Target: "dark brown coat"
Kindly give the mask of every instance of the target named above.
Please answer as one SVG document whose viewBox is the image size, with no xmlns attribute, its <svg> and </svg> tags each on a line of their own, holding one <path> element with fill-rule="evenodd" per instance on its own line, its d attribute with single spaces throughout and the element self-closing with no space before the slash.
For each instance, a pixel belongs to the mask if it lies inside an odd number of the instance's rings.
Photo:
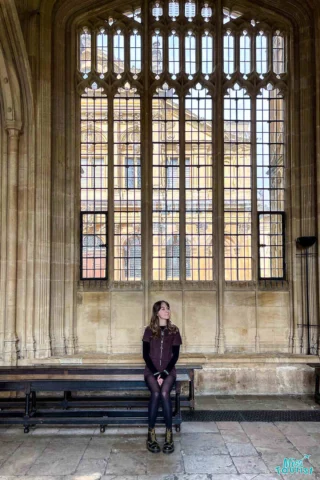
<svg viewBox="0 0 320 480">
<path fill-rule="evenodd" d="M 142 341 L 150 342 L 150 357 L 154 365 L 160 373 L 166 368 L 172 356 L 172 347 L 176 345 L 181 345 L 182 341 L 179 330 L 175 334 L 169 333 L 168 327 L 162 330 L 160 338 L 152 338 L 152 331 L 150 327 L 146 327 Z M 146 365 L 144 372 L 145 376 L 152 374 Z M 176 370 L 174 367 L 170 373 L 170 374 L 176 377 Z"/>
</svg>

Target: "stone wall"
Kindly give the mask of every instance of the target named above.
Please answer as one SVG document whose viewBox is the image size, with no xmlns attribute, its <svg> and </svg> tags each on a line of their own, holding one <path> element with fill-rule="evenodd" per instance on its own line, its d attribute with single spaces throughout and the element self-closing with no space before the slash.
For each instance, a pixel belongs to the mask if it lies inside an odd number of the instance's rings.
<svg viewBox="0 0 320 480">
<path fill-rule="evenodd" d="M 185 361 L 193 361 L 193 355 L 201 354 L 205 369 L 198 375 L 198 389 L 203 392 L 289 392 L 310 391 L 312 381 L 308 367 L 289 367 L 294 358 L 306 353 L 306 333 L 300 327 L 305 315 L 305 301 L 301 287 L 304 271 L 296 250 L 295 239 L 303 235 L 317 235 L 320 209 L 315 210 L 319 192 L 320 138 L 319 117 L 319 6 L 313 10 L 308 3 L 299 0 L 278 2 L 274 0 L 255 2 L 255 8 L 274 8 L 290 22 L 291 32 L 289 49 L 292 60 L 290 66 L 292 94 L 288 102 L 288 195 L 287 264 L 289 281 L 282 285 L 253 283 L 245 285 L 226 285 L 221 276 L 223 261 L 219 256 L 217 281 L 210 285 L 186 286 L 154 284 L 149 277 L 133 288 L 110 281 L 107 285 L 84 285 L 79 281 L 78 158 L 76 129 L 77 117 L 74 75 L 76 59 L 72 60 L 76 24 L 89 8 L 98 12 L 106 8 L 106 1 L 83 0 L 79 2 L 68 0 L 8 0 L 0 5 L 0 40 L 2 56 L 0 113 L 1 117 L 0 254 L 0 365 L 31 364 L 39 361 L 88 356 L 102 355 L 109 363 L 121 356 L 129 362 L 141 353 L 141 336 L 150 316 L 152 304 L 159 299 L 166 299 L 172 305 L 172 318 L 181 330 L 183 341 L 182 353 Z M 206 358 L 211 355 L 226 356 L 237 353 L 244 355 L 261 355 L 262 361 L 252 366 L 216 366 L 213 374 Z M 319 296 L 319 257 L 314 249 L 310 262 L 310 296 L 313 321 L 318 322 Z M 285 366 L 264 365 L 273 354 L 293 355 Z M 143 272 L 149 271 L 150 253 L 146 248 L 143 258 Z M 223 220 L 219 217 L 218 239 L 223 237 Z M 222 212 L 221 194 L 218 207 Z M 315 355 L 310 361 L 319 361 Z"/>
</svg>

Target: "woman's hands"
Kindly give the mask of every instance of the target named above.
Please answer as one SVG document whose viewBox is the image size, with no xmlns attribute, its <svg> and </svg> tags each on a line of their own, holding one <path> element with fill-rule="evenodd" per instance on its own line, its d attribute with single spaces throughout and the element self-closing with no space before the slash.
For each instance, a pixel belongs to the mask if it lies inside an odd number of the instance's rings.
<svg viewBox="0 0 320 480">
<path fill-rule="evenodd" d="M 164 379 L 168 376 L 168 372 L 165 370 L 161 372 L 157 377 L 157 381 L 160 387 L 162 386 Z"/>
<path fill-rule="evenodd" d="M 160 387 L 162 386 L 164 380 L 159 376 L 158 375 L 157 381 Z"/>
</svg>

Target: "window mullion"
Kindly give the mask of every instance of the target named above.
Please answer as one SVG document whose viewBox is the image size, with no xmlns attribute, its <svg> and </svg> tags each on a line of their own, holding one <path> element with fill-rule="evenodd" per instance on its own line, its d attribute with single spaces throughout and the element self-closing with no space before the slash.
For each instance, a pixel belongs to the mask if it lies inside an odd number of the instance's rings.
<svg viewBox="0 0 320 480">
<path fill-rule="evenodd" d="M 225 344 L 225 340 L 223 318 L 224 290 L 224 189 L 224 185 L 223 181 L 218 181 L 224 179 L 224 161 L 223 146 L 224 142 L 223 115 L 224 94 L 223 85 L 223 32 L 222 28 L 223 24 L 223 4 L 222 0 L 217 0 L 216 9 L 217 7 L 217 19 L 216 26 L 217 32 L 215 45 L 216 71 L 216 85 L 215 110 L 216 120 L 213 124 L 215 125 L 215 136 L 216 148 L 213 150 L 216 152 L 215 161 L 215 182 L 216 190 L 215 194 L 216 204 L 215 218 L 216 226 L 216 234 L 213 240 L 215 243 L 213 247 L 214 255 L 216 260 L 214 273 L 217 280 L 218 293 L 217 294 L 217 316 L 218 322 L 216 336 L 216 345 L 217 353 L 224 353 Z"/>
<path fill-rule="evenodd" d="M 114 117 L 113 95 L 108 94 L 108 100 L 108 218 L 109 216 L 108 225 L 108 278 L 111 285 L 114 279 L 114 157 L 114 125 L 113 121 Z"/>
<path fill-rule="evenodd" d="M 96 62 L 97 54 L 96 56 L 97 40 L 96 42 L 97 31 L 96 29 L 92 29 L 91 44 L 92 48 L 91 49 L 91 72 L 96 71 Z"/>
<path fill-rule="evenodd" d="M 123 30 L 124 40 L 124 72 L 130 72 L 130 34 L 127 28 Z"/>
<path fill-rule="evenodd" d="M 148 302 L 149 284 L 152 279 L 152 227 L 152 202 L 148 199 L 152 199 L 152 165 L 150 165 L 151 152 L 149 150 L 150 142 L 146 139 L 150 139 L 152 134 L 151 129 L 152 116 L 149 90 L 150 80 L 150 69 L 145 66 L 152 63 L 150 56 L 149 9 L 150 7 L 148 0 L 144 0 L 143 5 L 144 20 L 142 48 L 142 58 L 145 64 L 143 77 L 144 85 L 143 95 L 141 99 L 141 186 L 141 244 L 142 248 L 141 265 L 141 272 L 144 286 L 145 316 L 146 321 L 148 320 L 149 308 Z"/>
<path fill-rule="evenodd" d="M 252 224 L 251 228 L 252 228 L 251 236 L 252 240 L 252 279 L 254 282 L 257 281 L 258 257 L 259 259 L 258 250 L 258 225 L 257 202 L 257 158 L 256 135 L 256 92 L 253 93 L 251 100 L 251 188 L 252 216 L 251 220 Z"/>
<path fill-rule="evenodd" d="M 234 37 L 234 48 L 235 48 L 234 52 L 235 66 L 235 70 L 236 72 L 240 72 L 240 34 L 238 31 L 233 33 Z"/>
<path fill-rule="evenodd" d="M 273 71 L 273 57 L 272 59 L 273 53 L 273 46 L 272 42 L 273 40 L 273 36 L 271 31 L 268 31 L 267 34 L 268 55 L 267 62 L 268 67 L 268 71 L 271 72 Z"/>
<path fill-rule="evenodd" d="M 186 198 L 185 191 L 185 96 L 181 96 L 180 99 L 179 113 L 180 121 L 180 133 L 179 131 L 180 139 L 180 152 L 179 169 L 180 173 L 179 178 L 179 187 L 180 193 L 179 197 L 180 207 L 179 222 L 180 226 L 179 231 L 180 259 L 180 281 L 183 283 L 186 279 L 186 223 L 185 214 L 186 210 L 185 199 Z"/>
</svg>

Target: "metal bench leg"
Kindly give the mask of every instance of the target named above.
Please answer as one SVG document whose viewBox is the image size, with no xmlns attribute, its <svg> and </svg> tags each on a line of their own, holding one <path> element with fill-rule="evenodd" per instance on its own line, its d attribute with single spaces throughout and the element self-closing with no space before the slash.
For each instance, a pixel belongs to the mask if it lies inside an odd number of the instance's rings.
<svg viewBox="0 0 320 480">
<path fill-rule="evenodd" d="M 189 407 L 191 411 L 194 411 L 195 407 L 195 403 L 194 384 L 194 370 L 190 370 L 189 375 L 190 379 L 189 386 L 189 399 L 190 407 Z"/>
<path fill-rule="evenodd" d="M 25 402 L 25 417 L 26 419 L 29 418 L 30 406 L 30 393 L 26 393 Z M 29 433 L 29 426 L 28 424 L 24 424 L 24 433 Z"/>
<path fill-rule="evenodd" d="M 64 397 L 62 403 L 62 408 L 66 410 L 68 408 L 69 404 L 68 403 L 70 399 L 71 401 L 71 391 L 64 391 Z"/>
<path fill-rule="evenodd" d="M 31 411 L 34 412 L 36 411 L 36 392 L 32 391 L 34 392 L 31 392 Z"/>
<path fill-rule="evenodd" d="M 320 404 L 320 399 L 319 384 L 320 384 L 319 380 L 319 376 L 316 372 L 315 385 L 315 399 L 316 403 Z"/>
</svg>

